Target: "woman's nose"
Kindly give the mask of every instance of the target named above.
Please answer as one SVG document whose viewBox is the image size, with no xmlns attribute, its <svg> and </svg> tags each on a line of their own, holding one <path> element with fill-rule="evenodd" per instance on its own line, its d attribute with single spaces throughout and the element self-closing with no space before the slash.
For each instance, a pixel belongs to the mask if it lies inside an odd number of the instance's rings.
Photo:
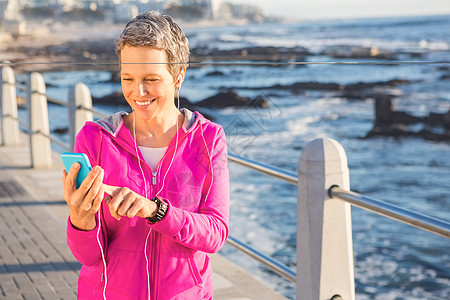
<svg viewBox="0 0 450 300">
<path fill-rule="evenodd" d="M 147 95 L 147 91 L 146 91 L 144 83 L 140 82 L 138 82 L 135 87 L 134 90 L 134 91 L 136 95 L 136 96 L 140 96 L 141 97 Z"/>
</svg>

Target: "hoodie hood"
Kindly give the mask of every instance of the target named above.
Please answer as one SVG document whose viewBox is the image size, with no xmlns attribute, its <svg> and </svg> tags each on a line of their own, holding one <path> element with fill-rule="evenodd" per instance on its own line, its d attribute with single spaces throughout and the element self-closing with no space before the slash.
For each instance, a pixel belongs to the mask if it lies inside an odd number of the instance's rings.
<svg viewBox="0 0 450 300">
<path fill-rule="evenodd" d="M 122 111 L 113 114 L 105 118 L 100 119 L 92 122 L 110 134 L 115 138 L 124 124 L 122 116 L 130 114 L 129 113 Z M 183 108 L 179 111 L 184 114 L 185 118 L 182 127 L 186 133 L 193 129 L 194 125 L 197 120 L 203 123 L 207 121 L 204 117 L 185 108 Z"/>
</svg>

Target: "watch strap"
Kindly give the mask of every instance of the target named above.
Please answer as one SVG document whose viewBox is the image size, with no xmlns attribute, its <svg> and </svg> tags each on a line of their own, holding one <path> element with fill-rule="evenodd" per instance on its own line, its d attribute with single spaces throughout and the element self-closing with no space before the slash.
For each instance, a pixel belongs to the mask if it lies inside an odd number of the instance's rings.
<svg viewBox="0 0 450 300">
<path fill-rule="evenodd" d="M 166 214 L 168 209 L 168 205 L 158 197 L 156 195 L 151 201 L 155 202 L 155 203 L 157 206 L 157 212 L 154 216 L 150 217 L 145 218 L 152 223 L 156 223 L 162 220 Z"/>
</svg>

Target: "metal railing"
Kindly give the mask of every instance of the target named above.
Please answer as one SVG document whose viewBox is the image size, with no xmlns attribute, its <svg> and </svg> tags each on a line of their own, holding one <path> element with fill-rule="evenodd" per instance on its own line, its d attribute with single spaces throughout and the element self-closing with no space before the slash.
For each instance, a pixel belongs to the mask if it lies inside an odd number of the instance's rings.
<svg viewBox="0 0 450 300">
<path fill-rule="evenodd" d="M 296 272 L 284 265 L 278 262 L 269 256 L 266 255 L 244 243 L 233 237 L 229 235 L 227 243 L 249 256 L 262 264 L 268 268 L 276 273 L 292 282 L 296 282 Z"/>
<path fill-rule="evenodd" d="M 402 208 L 355 192 L 345 190 L 336 185 L 332 185 L 329 190 L 329 194 L 331 198 L 336 197 L 349 203 L 355 206 L 395 220 L 415 227 L 450 239 L 450 223 Z"/>
<path fill-rule="evenodd" d="M 235 155 L 236 154 L 229 153 L 228 156 L 229 161 L 236 163 L 254 170 L 273 177 L 283 180 L 293 185 L 297 185 L 298 181 L 296 174 L 291 172 L 275 168 L 275 167 L 268 165 L 246 158 Z"/>
<path fill-rule="evenodd" d="M 348 189 L 341 188 L 336 184 L 328 184 L 326 187 L 326 195 L 322 200 L 326 203 L 328 199 L 336 199 L 352 205 L 418 228 L 450 239 L 450 223 L 418 213 L 366 196 L 353 192 Z M 297 272 L 278 262 L 266 255 L 233 237 L 229 236 L 227 243 L 266 266 L 267 268 L 292 282 L 296 282 L 299 290 L 299 282 L 304 279 L 297 277 L 299 263 L 297 263 Z M 300 191 L 300 184 L 303 184 L 295 173 L 279 169 L 275 167 L 229 153 L 228 156 L 229 161 L 298 186 Z M 108 115 L 94 108 L 75 104 L 80 102 L 71 103 L 48 97 L 46 94 L 47 101 L 70 108 L 71 104 L 76 111 L 83 111 L 91 113 L 99 117 L 104 117 Z M 33 132 L 44 136 L 48 139 L 69 151 L 71 147 L 67 146 L 67 143 L 56 137 L 51 134 L 46 134 L 41 132 Z M 30 89 L 22 84 L 15 85 L 22 90 L 27 90 L 28 95 Z M 25 120 L 17 120 L 22 126 L 28 126 Z M 299 174 L 306 171 L 299 167 Z M 313 165 L 316 166 L 318 162 L 314 161 Z M 321 194 L 320 188 L 316 193 Z M 89 99 L 91 105 L 93 100 Z M 12 117 L 3 115 L 2 117 Z M 346 158 L 341 161 L 346 162 Z M 33 134 L 32 131 L 27 134 Z M 301 176 L 309 176 L 304 174 Z"/>
</svg>

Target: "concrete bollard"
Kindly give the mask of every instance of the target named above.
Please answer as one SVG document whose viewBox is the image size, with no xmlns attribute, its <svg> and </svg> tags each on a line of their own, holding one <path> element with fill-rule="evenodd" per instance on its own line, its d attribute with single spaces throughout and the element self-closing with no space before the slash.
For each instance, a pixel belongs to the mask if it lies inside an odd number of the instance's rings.
<svg viewBox="0 0 450 300">
<path fill-rule="evenodd" d="M 49 136 L 50 132 L 49 127 L 48 109 L 47 105 L 46 86 L 42 75 L 36 71 L 30 74 L 30 78 L 27 84 L 28 112 L 31 155 L 32 167 L 38 169 L 48 169 L 52 167 L 51 150 L 51 142 Z"/>
<path fill-rule="evenodd" d="M 15 75 L 13 69 L 9 66 L 3 66 L 0 74 L 1 90 L 1 112 L 2 110 L 1 127 L 2 133 L 3 145 L 8 146 L 15 146 L 20 144 L 20 136 L 17 105 L 16 86 Z"/>
<path fill-rule="evenodd" d="M 320 300 L 330 299 L 334 295 L 339 295 L 346 300 L 355 300 L 354 272 L 351 218 L 351 209 L 349 204 L 337 199 L 331 199 L 328 195 L 328 189 L 333 185 L 338 185 L 342 188 L 349 189 L 349 173 L 346 154 L 342 146 L 332 139 L 316 139 L 307 145 L 302 152 L 299 163 L 298 200 L 297 262 L 297 299 Z"/>
<path fill-rule="evenodd" d="M 74 148 L 75 138 L 77 134 L 87 121 L 93 121 L 93 113 L 82 108 L 92 109 L 92 99 L 89 88 L 85 84 L 81 83 L 77 83 L 75 86 L 70 89 L 69 94 L 69 103 L 68 107 L 69 121 L 69 130 L 70 146 L 72 150 Z"/>
</svg>

